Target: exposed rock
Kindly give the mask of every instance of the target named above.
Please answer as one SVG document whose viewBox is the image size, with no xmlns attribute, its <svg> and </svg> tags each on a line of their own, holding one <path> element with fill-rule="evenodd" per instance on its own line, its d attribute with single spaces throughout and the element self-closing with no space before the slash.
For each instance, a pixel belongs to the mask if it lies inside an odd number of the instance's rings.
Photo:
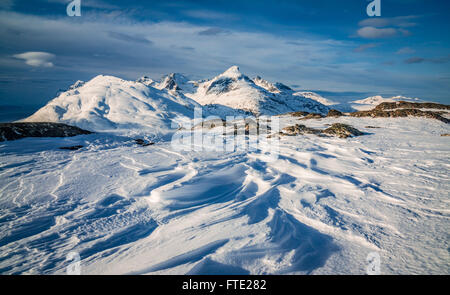
<svg viewBox="0 0 450 295">
<path fill-rule="evenodd" d="M 322 132 L 321 130 L 316 129 L 307 127 L 304 125 L 297 124 L 294 126 L 289 126 L 282 129 L 283 132 L 282 135 L 294 136 L 298 135 L 307 134 L 318 134 Z"/>
<path fill-rule="evenodd" d="M 152 145 L 154 145 L 154 142 L 144 141 L 146 140 L 140 139 L 135 139 L 135 143 L 144 147 Z"/>
<path fill-rule="evenodd" d="M 353 127 L 349 125 L 338 123 L 334 123 L 336 124 L 332 124 L 332 126 L 322 131 L 322 133 L 323 133 L 339 137 L 340 138 L 346 138 L 354 136 L 359 136 L 364 134 L 364 133 Z"/>
<path fill-rule="evenodd" d="M 73 126 L 68 125 L 60 123 L 51 123 L 47 122 L 31 123 L 26 122 L 22 123 L 0 123 L 0 141 L 11 140 L 15 140 L 27 137 L 70 137 L 78 135 L 91 134 L 92 132 Z"/>
<path fill-rule="evenodd" d="M 302 120 L 315 119 L 319 119 L 324 118 L 324 116 L 318 113 L 310 113 L 305 116 L 299 119 Z"/>
<path fill-rule="evenodd" d="M 314 134 L 320 136 L 328 135 L 335 136 L 342 138 L 348 138 L 348 137 L 364 135 L 364 133 L 360 131 L 355 128 L 348 125 L 339 123 L 336 123 L 331 125 L 331 126 L 324 130 L 316 129 L 308 127 L 304 125 L 297 124 L 294 126 L 290 126 L 283 128 L 279 135 L 286 136 L 293 136 L 307 134 Z"/>
<path fill-rule="evenodd" d="M 83 146 L 81 145 L 77 145 L 75 146 L 61 147 L 58 149 L 67 150 L 77 150 L 83 148 Z"/>
<path fill-rule="evenodd" d="M 379 109 L 375 108 L 375 109 L 367 111 L 361 111 L 350 113 L 350 116 L 355 117 L 371 117 L 375 118 L 380 117 L 389 117 L 393 118 L 398 117 L 406 117 L 410 116 L 431 118 L 439 120 L 445 123 L 449 123 L 450 120 L 442 116 L 435 112 L 429 111 L 424 111 L 417 109 L 398 109 L 390 111 L 386 111 Z"/>
<path fill-rule="evenodd" d="M 401 108 L 414 109 L 433 109 L 450 110 L 450 105 L 447 105 L 435 103 L 418 103 L 402 101 L 397 101 L 399 102 L 384 102 L 376 106 L 375 109 L 380 110 L 389 110 Z"/>
<path fill-rule="evenodd" d="M 284 115 L 289 115 L 295 117 L 303 117 L 308 115 L 310 113 L 303 111 L 299 111 L 295 112 L 291 112 Z"/>
<path fill-rule="evenodd" d="M 445 137 L 450 136 L 450 134 L 441 134 L 441 136 Z"/>
<path fill-rule="evenodd" d="M 251 118 L 244 118 L 246 119 L 229 122 L 222 119 L 216 119 L 204 121 L 198 124 L 191 128 L 191 130 L 204 129 L 212 129 L 220 126 L 224 127 L 224 135 L 226 135 L 227 126 L 228 127 L 232 128 L 232 134 L 236 135 L 240 134 L 251 135 L 267 134 L 271 130 L 270 126 L 266 124 L 269 120 L 261 120 L 265 124 L 260 123 L 260 120 L 256 120 Z"/>
<path fill-rule="evenodd" d="M 243 135 L 241 134 L 250 135 L 254 135 L 267 134 L 270 132 L 271 128 L 269 125 L 265 124 L 268 121 L 264 120 L 263 119 L 261 123 L 259 119 L 255 120 L 251 118 L 245 118 L 244 120 L 228 123 L 228 126 L 234 126 L 234 135 Z"/>
<path fill-rule="evenodd" d="M 205 128 L 208 129 L 212 129 L 216 127 L 221 126 L 226 127 L 226 121 L 222 119 L 215 119 L 211 120 L 203 121 L 196 125 L 191 128 L 191 130 L 201 129 Z"/>
<path fill-rule="evenodd" d="M 365 128 L 374 129 L 378 129 L 382 127 L 370 126 L 365 126 Z"/>
<path fill-rule="evenodd" d="M 332 109 L 328 112 L 327 117 L 340 117 L 345 115 L 341 112 L 337 110 L 333 109 Z"/>
</svg>

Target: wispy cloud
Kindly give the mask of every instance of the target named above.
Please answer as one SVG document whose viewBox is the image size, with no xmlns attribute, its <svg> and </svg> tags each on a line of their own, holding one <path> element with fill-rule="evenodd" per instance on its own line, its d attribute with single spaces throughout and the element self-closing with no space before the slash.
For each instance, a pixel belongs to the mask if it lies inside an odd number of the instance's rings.
<svg viewBox="0 0 450 295">
<path fill-rule="evenodd" d="M 378 18 L 380 17 L 366 19 L 359 22 L 359 26 L 363 27 L 367 26 L 380 28 L 383 27 L 391 27 L 406 28 L 410 28 L 416 26 L 417 26 L 417 22 L 412 22 L 420 17 L 412 15 L 410 16 L 404 16 L 389 18 Z"/>
<path fill-rule="evenodd" d="M 216 11 L 206 10 L 187 10 L 183 12 L 183 14 L 189 17 L 206 20 L 235 20 L 239 17 L 233 14 L 220 12 Z"/>
<path fill-rule="evenodd" d="M 144 37 L 137 35 L 131 35 L 123 33 L 110 31 L 109 30 L 108 34 L 111 38 L 116 39 L 121 41 L 139 43 L 143 44 L 147 44 L 149 45 L 153 43 L 151 40 L 147 39 Z"/>
<path fill-rule="evenodd" d="M 404 59 L 404 63 L 409 64 L 416 64 L 426 62 L 436 64 L 444 64 L 450 62 L 450 55 L 447 56 L 434 58 L 412 57 L 405 60 Z"/>
<path fill-rule="evenodd" d="M 13 55 L 14 58 L 21 59 L 25 61 L 25 63 L 31 66 L 36 67 L 53 67 L 53 63 L 49 61 L 52 60 L 55 56 L 56 55 L 50 53 L 44 52 L 24 52 L 26 53 L 17 54 Z"/>
<path fill-rule="evenodd" d="M 378 44 L 374 43 L 368 43 L 370 44 L 365 44 L 361 45 L 353 50 L 353 51 L 358 53 L 366 51 L 367 49 L 374 48 L 378 46 Z"/>
<path fill-rule="evenodd" d="M 415 50 L 409 47 L 403 47 L 396 51 L 396 54 L 401 55 L 405 55 L 412 54 L 416 52 Z"/>
<path fill-rule="evenodd" d="M 409 64 L 414 64 L 421 63 L 425 61 L 425 59 L 420 57 L 413 57 L 406 59 L 404 62 L 404 63 Z"/>
<path fill-rule="evenodd" d="M 227 32 L 226 31 L 220 28 L 214 27 L 212 28 L 208 28 L 210 29 L 203 30 L 198 33 L 199 35 L 210 36 L 217 35 L 223 33 Z"/>
</svg>

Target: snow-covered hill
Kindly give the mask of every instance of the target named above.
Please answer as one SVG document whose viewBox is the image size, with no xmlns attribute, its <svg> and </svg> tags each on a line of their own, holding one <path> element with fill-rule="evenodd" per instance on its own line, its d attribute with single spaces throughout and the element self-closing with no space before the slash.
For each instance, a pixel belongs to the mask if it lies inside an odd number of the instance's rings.
<svg viewBox="0 0 450 295">
<path fill-rule="evenodd" d="M 154 83 L 149 79 L 141 79 L 137 81 L 128 81 L 114 77 L 100 75 L 85 83 L 78 83 L 65 91 L 31 116 L 21 121 L 30 122 L 61 122 L 77 126 L 81 128 L 95 131 L 144 129 L 153 134 L 164 133 L 171 128 L 172 119 L 180 120 L 192 118 L 195 107 L 200 107 L 196 102 L 181 95 L 172 95 L 167 92 L 148 86 Z"/>
<path fill-rule="evenodd" d="M 418 102 L 422 101 L 418 98 L 411 98 L 403 96 L 396 96 L 388 98 L 385 98 L 379 95 L 368 97 L 367 98 L 350 102 L 350 104 L 354 109 L 359 110 L 369 110 L 378 105 L 384 102 L 406 101 L 413 102 Z"/>
</svg>

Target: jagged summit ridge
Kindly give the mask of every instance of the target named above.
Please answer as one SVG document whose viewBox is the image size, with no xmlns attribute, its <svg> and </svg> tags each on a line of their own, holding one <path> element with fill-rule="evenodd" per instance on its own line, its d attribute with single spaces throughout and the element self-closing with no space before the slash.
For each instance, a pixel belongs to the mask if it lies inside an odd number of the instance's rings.
<svg viewBox="0 0 450 295">
<path fill-rule="evenodd" d="M 197 83 L 198 86 L 195 92 L 186 94 L 189 97 L 203 105 L 222 105 L 233 109 L 246 111 L 258 115 L 275 115 L 292 111 L 297 111 L 302 110 L 310 112 L 327 113 L 329 109 L 319 102 L 303 97 L 295 97 L 291 88 L 281 83 L 271 83 L 258 76 L 251 80 L 247 75 L 243 74 L 237 66 L 232 66 L 224 72 L 209 80 Z"/>
</svg>

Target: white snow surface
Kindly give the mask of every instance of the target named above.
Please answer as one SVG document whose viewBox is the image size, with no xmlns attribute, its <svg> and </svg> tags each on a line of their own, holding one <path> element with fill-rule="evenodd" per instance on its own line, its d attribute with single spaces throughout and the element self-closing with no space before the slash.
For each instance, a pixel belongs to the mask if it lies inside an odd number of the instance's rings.
<svg viewBox="0 0 450 295">
<path fill-rule="evenodd" d="M 307 126 L 321 128 L 336 122 L 347 123 L 369 134 L 347 139 L 309 135 L 280 138 L 279 160 L 269 161 L 261 152 L 179 152 L 174 150 L 169 142 L 161 142 L 149 147 L 138 147 L 130 138 L 104 133 L 58 139 L 30 138 L 0 143 L 0 274 L 64 274 L 67 268 L 66 255 L 74 250 L 81 255 L 81 273 L 89 274 L 365 274 L 368 263 L 366 259 L 369 253 L 376 252 L 381 256 L 381 274 L 449 274 L 450 265 L 449 244 L 450 138 L 439 135 L 450 132 L 449 125 L 436 120 L 420 118 L 359 118 L 344 117 L 302 121 Z M 130 98 L 149 91 L 135 84 L 130 84 Z M 299 123 L 298 118 L 280 117 L 281 127 Z M 85 145 L 79 151 L 64 151 L 57 148 L 77 144 Z M 146 104 L 137 98 L 136 107 Z M 89 118 L 90 114 L 81 114 L 80 118 Z"/>
</svg>

